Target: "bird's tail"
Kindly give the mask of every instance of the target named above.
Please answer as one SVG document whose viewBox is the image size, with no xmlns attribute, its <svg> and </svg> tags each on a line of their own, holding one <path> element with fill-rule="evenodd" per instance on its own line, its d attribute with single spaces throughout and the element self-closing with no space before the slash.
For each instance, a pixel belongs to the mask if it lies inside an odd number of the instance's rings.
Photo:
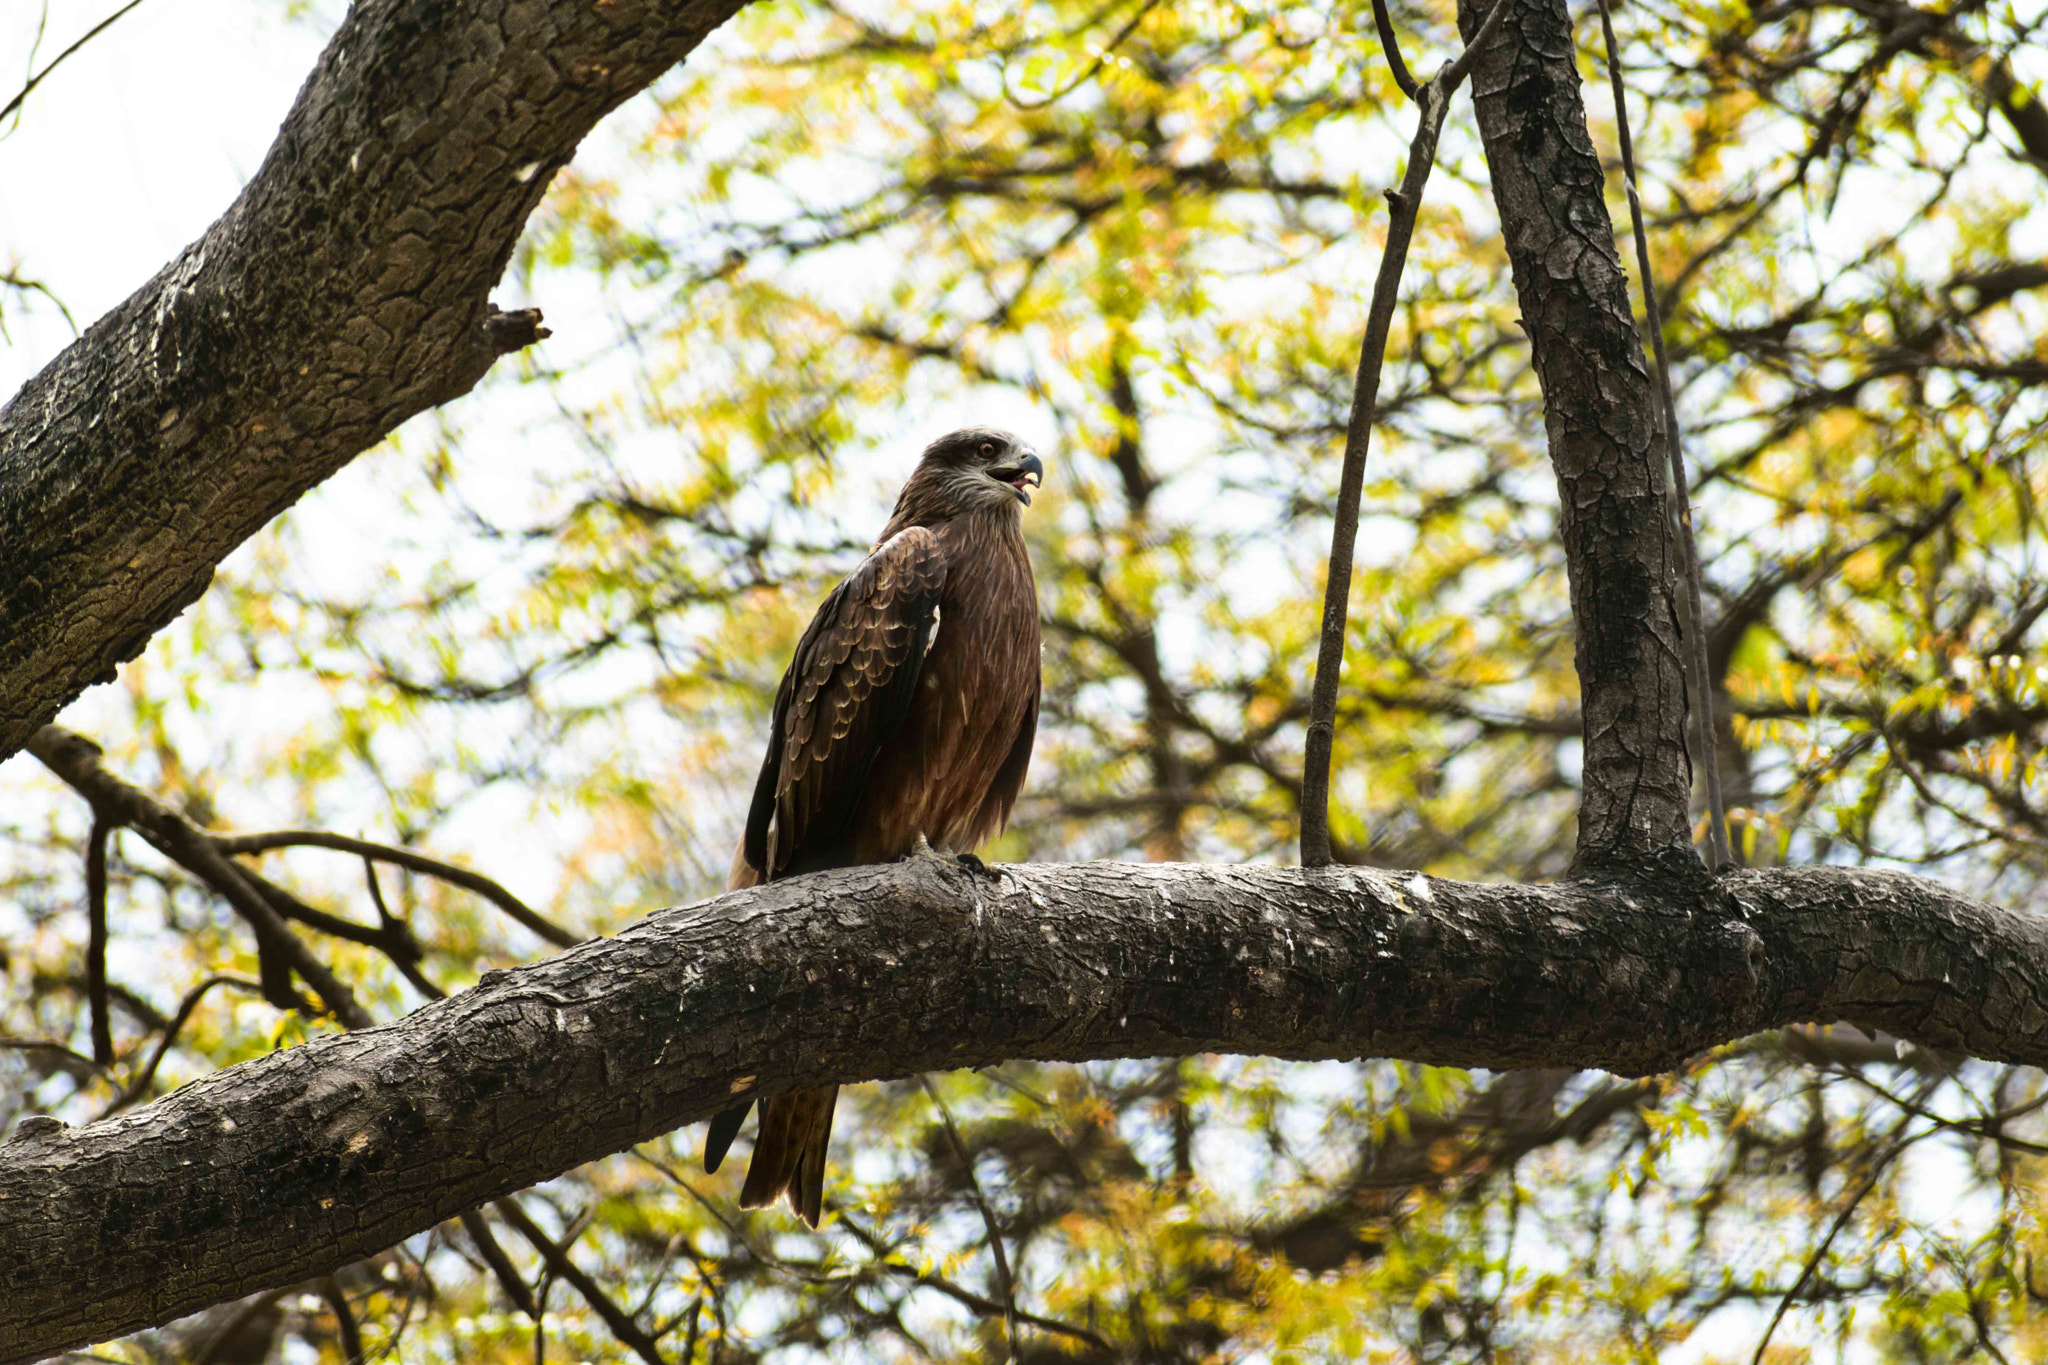
<svg viewBox="0 0 2048 1365">
<path fill-rule="evenodd" d="M 766 1207 L 785 1193 L 793 1210 L 813 1229 L 820 1221 L 825 1160 L 838 1086 L 794 1091 L 761 1101 L 759 1131 L 740 1201 L 742 1208 Z M 749 1100 L 712 1118 L 706 1138 L 705 1169 L 715 1173 L 753 1104 Z M 764 880 L 761 871 L 748 860 L 744 842 L 734 856 L 727 883 L 728 891 L 758 885 Z"/>
<path fill-rule="evenodd" d="M 834 1086 L 790 1092 L 761 1101 L 759 1130 L 739 1204 L 744 1208 L 766 1207 L 785 1194 L 791 1207 L 809 1226 L 816 1228 L 822 1212 L 822 1187 L 827 1148 L 838 1088 Z M 743 1105 L 715 1118 L 707 1142 L 706 1167 L 715 1171 L 749 1106 Z"/>
</svg>

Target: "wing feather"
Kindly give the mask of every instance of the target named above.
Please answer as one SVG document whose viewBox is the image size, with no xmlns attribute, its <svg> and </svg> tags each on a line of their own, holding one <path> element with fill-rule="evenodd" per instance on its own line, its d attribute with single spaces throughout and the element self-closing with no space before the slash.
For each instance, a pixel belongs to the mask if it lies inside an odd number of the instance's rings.
<svg viewBox="0 0 2048 1365">
<path fill-rule="evenodd" d="M 945 579 L 945 562 L 936 538 L 925 528 L 913 526 L 885 542 L 827 597 L 803 636 L 779 691 L 770 742 L 750 810 L 744 847 L 748 861 L 765 872 L 765 879 L 839 864 L 848 822 L 857 808 L 874 755 L 896 733 L 912 701 Z"/>
<path fill-rule="evenodd" d="M 1012 746 L 992 782 L 978 814 L 977 826 L 997 834 L 1003 830 L 1023 786 L 1034 745 L 1040 698 L 1040 682 L 1034 671 L 1027 708 Z"/>
</svg>

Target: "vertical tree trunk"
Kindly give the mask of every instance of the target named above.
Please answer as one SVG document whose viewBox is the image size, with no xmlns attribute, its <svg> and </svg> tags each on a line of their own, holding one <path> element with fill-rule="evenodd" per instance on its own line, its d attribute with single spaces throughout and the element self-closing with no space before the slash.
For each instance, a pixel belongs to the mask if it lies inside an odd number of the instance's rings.
<svg viewBox="0 0 2048 1365">
<path fill-rule="evenodd" d="M 1568 555 L 1584 728 L 1584 776 L 1576 861 L 1581 867 L 1630 863 L 1688 845 L 1690 778 L 1677 599 L 1680 560 L 1666 509 L 1666 484 L 1654 381 L 1645 362 L 1604 192 L 1604 174 L 1587 129 L 1565 0 L 1517 0 L 1475 66 L 1472 88 L 1495 197 L 1544 400 L 1549 451 L 1560 489 L 1562 535 Z M 1484 0 L 1459 0 L 1459 24 L 1469 42 L 1489 7 Z"/>
</svg>

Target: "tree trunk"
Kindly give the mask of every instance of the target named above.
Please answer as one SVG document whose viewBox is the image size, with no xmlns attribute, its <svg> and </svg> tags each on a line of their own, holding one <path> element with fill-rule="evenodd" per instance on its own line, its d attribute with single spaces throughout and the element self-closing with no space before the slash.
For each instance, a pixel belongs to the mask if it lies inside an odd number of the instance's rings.
<svg viewBox="0 0 2048 1365">
<path fill-rule="evenodd" d="M 1549 452 L 1559 486 L 1562 535 L 1567 552 L 1583 722 L 1583 793 L 1576 854 L 1580 867 L 1629 863 L 1673 848 L 1688 849 L 1691 770 L 1685 739 L 1687 718 L 1676 596 L 1681 562 L 1666 505 L 1666 459 L 1656 417 L 1658 398 L 1644 356 L 1604 194 L 1604 172 L 1587 130 L 1565 0 L 1516 0 L 1474 67 L 1471 84 L 1491 180 L 1544 401 Z M 1469 40 L 1491 6 L 1489 0 L 1459 0 L 1459 23 Z"/>
</svg>

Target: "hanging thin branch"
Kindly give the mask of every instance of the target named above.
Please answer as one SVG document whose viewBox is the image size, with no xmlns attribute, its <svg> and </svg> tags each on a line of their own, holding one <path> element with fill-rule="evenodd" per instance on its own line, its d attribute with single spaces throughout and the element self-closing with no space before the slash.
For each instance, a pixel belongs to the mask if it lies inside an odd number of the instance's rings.
<svg viewBox="0 0 2048 1365">
<path fill-rule="evenodd" d="M 1732 864 L 1718 763 L 1699 561 L 1689 500 L 1689 491 L 1658 297 L 1650 261 L 1616 41 L 1608 0 L 1598 0 L 1617 124 L 1618 140 L 1645 309 L 1645 322 L 1655 359 L 1661 404 L 1659 413 L 1670 464 L 1673 496 L 1684 559 L 1688 621 L 1684 625 L 1692 643 L 1684 663 L 1692 703 L 1695 761 L 1703 773 L 1709 814 L 1708 839 L 1716 870 Z"/>
<path fill-rule="evenodd" d="M 87 841 L 86 862 L 86 883 L 88 918 L 88 941 L 86 957 L 86 976 L 94 1060 L 102 1067 L 112 1066 L 115 1058 L 111 1027 L 106 958 L 108 942 L 107 907 L 107 845 L 115 825 L 97 810 Z"/>
<path fill-rule="evenodd" d="M 961 1163 L 968 1186 L 983 1220 L 994 1259 L 999 1291 L 1003 1295 L 1010 1365 L 1019 1360 L 1017 1326 L 1018 1318 L 1013 1279 L 997 1222 L 992 1209 L 982 1190 L 974 1168 L 974 1162 L 960 1135 L 948 1108 L 928 1075 L 921 1075 L 919 1081 L 937 1110 L 950 1144 Z"/>
<path fill-rule="evenodd" d="M 1386 192 L 1391 208 L 1387 239 L 1373 291 L 1351 408 L 1329 562 L 1319 648 L 1306 743 L 1300 814 L 1300 853 L 1303 866 L 1324 868 L 1333 862 L 1328 825 L 1328 799 L 1336 701 L 1341 672 L 1362 482 L 1384 355 L 1408 248 L 1452 93 L 1461 85 L 1480 49 L 1491 40 L 1511 0 L 1497 0 L 1464 52 L 1424 85 L 1404 84 L 1422 110 L 1400 187 Z M 1398 84 L 1406 74 L 1382 0 L 1376 0 L 1375 15 Z"/>
</svg>

